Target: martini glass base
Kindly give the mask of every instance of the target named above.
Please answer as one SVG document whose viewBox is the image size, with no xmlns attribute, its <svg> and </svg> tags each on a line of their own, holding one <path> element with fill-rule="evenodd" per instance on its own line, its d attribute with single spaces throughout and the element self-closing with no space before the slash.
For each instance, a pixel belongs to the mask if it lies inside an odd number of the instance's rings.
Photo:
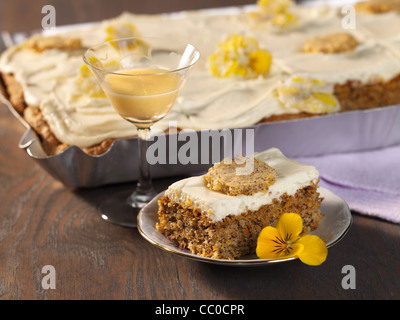
<svg viewBox="0 0 400 320">
<path fill-rule="evenodd" d="M 137 216 L 139 212 L 156 194 L 156 192 L 152 190 L 149 194 L 143 195 L 136 192 L 132 193 L 131 189 L 130 191 L 124 191 L 116 194 L 102 202 L 99 207 L 99 211 L 102 219 L 106 221 L 120 226 L 132 228 L 137 228 Z"/>
</svg>

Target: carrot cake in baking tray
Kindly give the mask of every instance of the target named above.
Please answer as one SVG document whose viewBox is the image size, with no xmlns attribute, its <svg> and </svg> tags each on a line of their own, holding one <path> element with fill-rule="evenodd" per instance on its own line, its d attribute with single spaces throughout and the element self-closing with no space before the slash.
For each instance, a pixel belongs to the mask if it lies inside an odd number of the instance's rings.
<svg viewBox="0 0 400 320">
<path fill-rule="evenodd" d="M 341 9 L 323 6 L 307 7 L 297 5 L 289 0 L 260 0 L 253 6 L 211 11 L 201 11 L 162 15 L 141 15 L 125 13 L 116 18 L 67 30 L 60 29 L 57 33 L 36 35 L 4 52 L 0 60 L 0 73 L 6 97 L 18 113 L 37 133 L 47 154 L 54 156 L 73 144 L 91 155 L 104 154 L 115 139 L 136 136 L 136 129 L 116 114 L 93 76 L 83 62 L 82 55 L 87 48 L 108 39 L 136 36 L 150 36 L 171 37 L 192 43 L 200 50 L 202 57 L 194 69 L 170 114 L 155 126 L 166 131 L 170 120 L 176 121 L 180 129 L 215 129 L 247 127 L 266 122 L 324 115 L 362 109 L 383 107 L 400 103 L 400 48 L 398 36 L 395 31 L 400 28 L 399 1 L 389 0 L 369 0 L 356 5 L 356 28 L 351 28 L 351 21 L 345 20 Z"/>
<path fill-rule="evenodd" d="M 303 220 L 303 232 L 309 232 L 316 229 L 322 216 L 320 209 L 322 199 L 318 192 L 319 173 L 314 167 L 298 163 L 285 157 L 280 150 L 273 148 L 257 154 L 253 157 L 243 157 L 229 161 L 224 160 L 210 168 L 207 174 L 182 180 L 173 184 L 168 188 L 163 197 L 158 200 L 159 208 L 158 212 L 159 220 L 155 228 L 171 241 L 182 248 L 188 249 L 194 254 L 206 257 L 222 259 L 233 259 L 255 252 L 258 235 L 264 227 L 270 225 L 275 226 L 282 213 L 291 212 L 300 214 Z M 246 161 L 251 161 L 251 174 L 239 174 L 238 170 L 244 170 L 247 165 Z"/>
</svg>

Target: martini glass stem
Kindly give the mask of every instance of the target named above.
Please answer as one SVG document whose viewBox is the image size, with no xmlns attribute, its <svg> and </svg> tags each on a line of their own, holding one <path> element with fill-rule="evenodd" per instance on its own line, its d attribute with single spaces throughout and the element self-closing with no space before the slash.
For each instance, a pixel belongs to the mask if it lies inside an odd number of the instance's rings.
<svg viewBox="0 0 400 320">
<path fill-rule="evenodd" d="M 147 150 L 149 143 L 150 128 L 138 128 L 138 145 L 139 167 L 139 175 L 136 190 L 127 200 L 130 205 L 134 207 L 142 207 L 150 201 L 156 194 L 152 183 L 151 172 L 151 166 L 147 160 L 146 155 Z"/>
<path fill-rule="evenodd" d="M 146 154 L 149 143 L 148 137 L 149 139 L 150 129 L 148 128 L 144 128 L 142 129 L 138 129 L 138 134 L 139 138 L 138 141 L 139 149 L 138 147 L 139 153 L 139 162 L 140 167 L 139 170 L 139 180 L 137 186 L 137 192 L 139 193 L 146 194 L 153 189 L 151 175 L 151 170 L 150 165 L 146 158 Z"/>
</svg>

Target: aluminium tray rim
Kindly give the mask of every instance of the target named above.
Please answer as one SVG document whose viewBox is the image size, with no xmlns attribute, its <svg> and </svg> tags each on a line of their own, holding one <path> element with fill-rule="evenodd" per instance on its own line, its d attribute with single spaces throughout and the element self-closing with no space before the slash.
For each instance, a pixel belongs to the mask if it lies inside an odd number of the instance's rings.
<svg viewBox="0 0 400 320">
<path fill-rule="evenodd" d="M 13 116 L 27 129 L 21 138 L 18 147 L 28 152 L 29 156 L 38 160 L 45 159 L 50 159 L 63 156 L 63 154 L 68 153 L 72 149 L 76 152 L 81 153 L 85 156 L 90 158 L 99 159 L 105 156 L 118 146 L 121 140 L 137 140 L 137 136 L 121 138 L 115 138 L 115 139 L 110 146 L 107 151 L 99 155 L 89 154 L 83 151 L 83 149 L 75 145 L 71 145 L 61 152 L 54 155 L 46 155 L 43 150 L 43 154 L 35 154 L 29 151 L 29 147 L 35 142 L 41 144 L 40 138 L 39 138 L 34 130 L 15 109 L 5 95 L 4 96 L 5 89 L 2 83 L 0 81 L 0 100 L 10 111 Z M 255 129 L 270 126 L 276 126 L 288 124 L 311 122 L 318 121 L 318 119 L 326 119 L 326 121 L 331 121 L 328 119 L 351 115 L 374 113 L 380 113 L 392 109 L 397 109 L 400 113 L 400 104 L 388 106 L 368 109 L 356 110 L 320 115 L 315 115 L 311 117 L 265 122 L 258 123 L 254 125 L 236 128 L 225 128 L 229 130 L 240 129 Z M 203 130 L 196 130 L 197 134 Z"/>
</svg>

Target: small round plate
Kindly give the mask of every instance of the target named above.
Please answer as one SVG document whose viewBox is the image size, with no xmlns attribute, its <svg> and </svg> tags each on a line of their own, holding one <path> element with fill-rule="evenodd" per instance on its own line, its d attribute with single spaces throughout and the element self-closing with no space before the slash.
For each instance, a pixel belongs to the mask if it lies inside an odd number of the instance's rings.
<svg viewBox="0 0 400 320">
<path fill-rule="evenodd" d="M 244 256 L 236 260 L 218 259 L 199 256 L 192 253 L 188 250 L 184 249 L 178 247 L 170 241 L 155 228 L 158 218 L 158 199 L 163 197 L 164 191 L 157 196 L 138 213 L 138 229 L 140 233 L 147 241 L 160 248 L 169 252 L 195 260 L 208 263 L 235 266 L 254 266 L 285 262 L 296 259 L 295 257 L 284 259 L 260 259 L 254 254 Z M 326 244 L 328 248 L 339 242 L 345 235 L 349 229 L 352 223 L 352 218 L 350 210 L 346 202 L 342 199 L 327 189 L 320 187 L 318 191 L 324 199 L 321 205 L 321 211 L 324 216 L 321 220 L 318 228 L 312 233 L 320 237 Z"/>
</svg>

